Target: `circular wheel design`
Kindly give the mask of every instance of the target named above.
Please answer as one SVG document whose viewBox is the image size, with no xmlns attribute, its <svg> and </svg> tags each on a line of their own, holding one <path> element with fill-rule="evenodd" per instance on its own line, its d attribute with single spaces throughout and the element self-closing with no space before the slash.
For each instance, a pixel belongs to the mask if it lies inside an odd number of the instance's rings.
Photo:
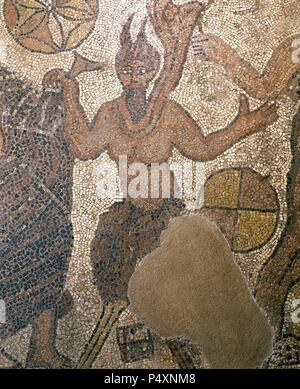
<svg viewBox="0 0 300 389">
<path fill-rule="evenodd" d="M 267 179 L 251 169 L 241 169 L 227 169 L 215 173 L 206 181 L 204 195 L 204 207 L 202 212 L 219 225 L 231 245 L 231 249 L 235 252 L 243 253 L 255 250 L 260 248 L 270 240 L 274 234 L 277 226 L 279 213 L 279 207 L 278 198 L 275 189 L 269 184 Z"/>
<path fill-rule="evenodd" d="M 7 28 L 10 33 L 17 42 L 25 48 L 31 51 L 46 54 L 54 54 L 74 49 L 83 43 L 93 30 L 98 16 L 98 0 L 4 0 L 4 17 Z"/>
</svg>

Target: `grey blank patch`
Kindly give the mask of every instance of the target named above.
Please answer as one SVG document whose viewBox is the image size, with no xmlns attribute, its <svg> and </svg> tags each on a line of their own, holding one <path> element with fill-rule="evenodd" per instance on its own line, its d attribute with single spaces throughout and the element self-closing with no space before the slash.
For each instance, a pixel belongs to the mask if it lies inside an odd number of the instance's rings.
<svg viewBox="0 0 300 389">
<path fill-rule="evenodd" d="M 134 312 L 143 320 L 145 324 L 164 337 L 184 336 L 200 346 L 213 368 L 253 368 L 261 366 L 264 360 L 272 352 L 272 331 L 266 317 L 252 298 L 242 273 L 234 261 L 228 244 L 223 235 L 215 224 L 200 216 L 195 215 L 174 218 L 167 229 L 162 233 L 160 246 L 147 256 L 131 278 L 129 286 L 129 296 Z"/>
</svg>

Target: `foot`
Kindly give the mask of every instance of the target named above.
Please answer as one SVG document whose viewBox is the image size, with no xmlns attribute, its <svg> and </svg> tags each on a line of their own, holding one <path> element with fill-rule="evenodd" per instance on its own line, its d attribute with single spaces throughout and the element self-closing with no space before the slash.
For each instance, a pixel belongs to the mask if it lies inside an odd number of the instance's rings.
<svg viewBox="0 0 300 389">
<path fill-rule="evenodd" d="M 61 369 L 73 368 L 72 361 L 58 353 L 55 347 L 55 340 L 57 322 L 56 315 L 54 310 L 46 310 L 37 318 L 35 320 L 33 324 L 33 330 L 30 343 L 26 366 L 29 368 Z"/>
<path fill-rule="evenodd" d="M 51 350 L 50 349 L 46 350 L 35 350 L 27 359 L 26 368 L 39 369 L 70 369 L 74 367 L 73 362 L 68 358 L 62 355 L 55 349 Z"/>
</svg>

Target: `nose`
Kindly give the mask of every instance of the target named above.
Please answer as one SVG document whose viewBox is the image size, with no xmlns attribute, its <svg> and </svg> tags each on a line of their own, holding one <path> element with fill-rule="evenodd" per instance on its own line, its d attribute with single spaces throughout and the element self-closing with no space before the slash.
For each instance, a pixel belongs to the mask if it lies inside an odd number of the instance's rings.
<svg viewBox="0 0 300 389">
<path fill-rule="evenodd" d="M 137 73 L 133 72 L 131 78 L 131 82 L 137 84 L 135 83 L 139 83 L 139 77 Z"/>
</svg>

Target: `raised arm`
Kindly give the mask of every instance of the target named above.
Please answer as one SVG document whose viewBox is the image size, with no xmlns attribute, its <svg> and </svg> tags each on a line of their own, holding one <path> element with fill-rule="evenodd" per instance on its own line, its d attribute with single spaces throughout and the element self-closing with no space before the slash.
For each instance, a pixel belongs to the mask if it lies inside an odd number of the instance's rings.
<svg viewBox="0 0 300 389">
<path fill-rule="evenodd" d="M 65 122 L 64 133 L 70 144 L 76 157 L 83 160 L 92 159 L 97 157 L 108 147 L 110 134 L 110 120 L 111 116 L 106 105 L 102 106 L 92 122 L 90 123 L 80 102 L 80 92 L 78 82 L 74 79 L 70 79 L 67 72 L 60 69 L 55 69 L 45 75 L 43 83 L 44 87 L 58 90 L 62 90 L 65 108 Z"/>
<path fill-rule="evenodd" d="M 147 6 L 148 14 L 155 31 L 164 48 L 164 65 L 159 77 L 155 84 L 149 99 L 149 103 L 156 102 L 169 95 L 176 87 L 182 75 L 184 65 L 189 47 L 192 34 L 200 15 L 204 10 L 206 6 L 196 1 L 192 1 L 182 5 L 175 5 L 172 0 L 147 0 Z"/>
<path fill-rule="evenodd" d="M 276 111 L 276 105 L 265 104 L 260 109 L 250 112 L 248 100 L 245 96 L 241 96 L 241 101 L 239 113 L 235 120 L 226 127 L 226 128 L 205 136 L 197 124 L 187 112 L 182 109 L 182 107 L 174 103 L 174 117 L 176 117 L 177 122 L 172 134 L 172 143 L 182 154 L 189 158 L 200 161 L 210 161 L 216 158 L 231 147 L 244 138 L 254 133 L 262 130 L 275 122 L 278 118 Z"/>
<path fill-rule="evenodd" d="M 212 34 L 203 34 L 193 41 L 193 46 L 196 54 L 200 57 L 206 56 L 206 60 L 220 64 L 224 67 L 230 78 L 250 95 L 258 99 L 263 100 L 270 98 L 275 98 L 287 89 L 288 82 L 293 74 L 300 69 L 300 63 L 295 60 L 295 41 L 300 38 L 299 35 L 292 36 L 280 44 L 274 51 L 263 72 L 261 73 L 253 66 L 239 56 L 237 52 L 220 38 Z"/>
</svg>

